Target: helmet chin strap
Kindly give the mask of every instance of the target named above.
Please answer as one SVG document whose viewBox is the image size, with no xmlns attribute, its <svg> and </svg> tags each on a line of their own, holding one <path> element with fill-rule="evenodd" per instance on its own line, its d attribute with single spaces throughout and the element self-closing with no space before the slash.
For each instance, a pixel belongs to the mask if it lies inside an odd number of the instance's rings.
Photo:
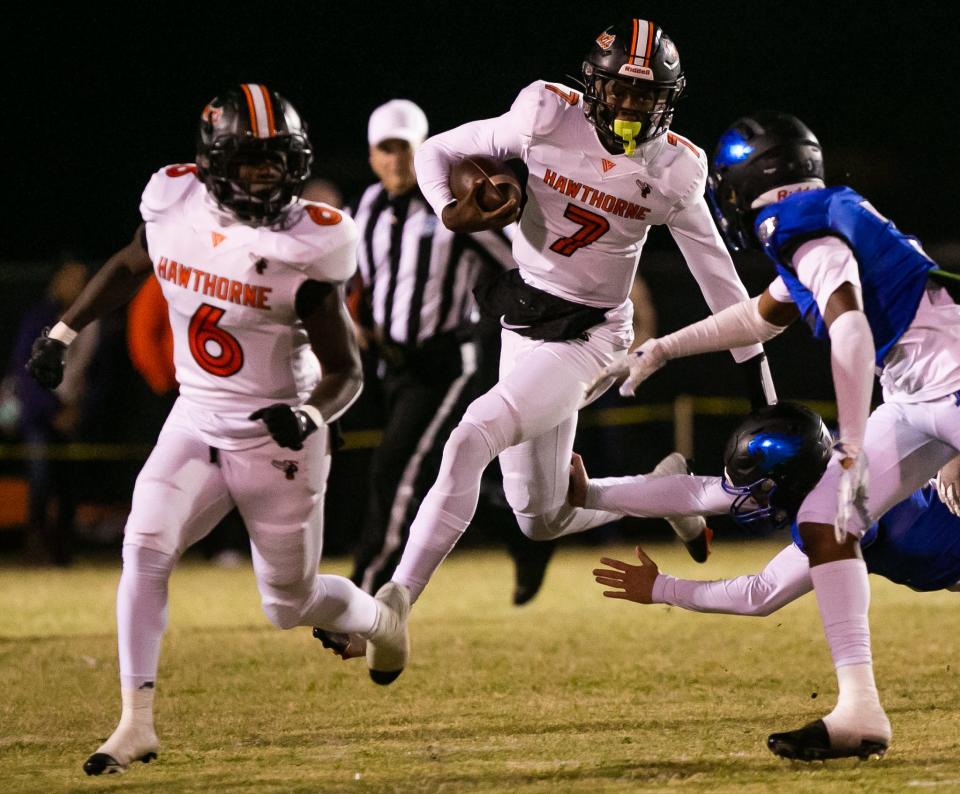
<svg viewBox="0 0 960 794">
<path fill-rule="evenodd" d="M 613 132 L 620 140 L 623 146 L 625 155 L 632 156 L 636 150 L 637 145 L 636 140 L 642 129 L 642 122 L 636 121 L 628 121 L 620 119 L 615 119 L 613 123 Z"/>
</svg>

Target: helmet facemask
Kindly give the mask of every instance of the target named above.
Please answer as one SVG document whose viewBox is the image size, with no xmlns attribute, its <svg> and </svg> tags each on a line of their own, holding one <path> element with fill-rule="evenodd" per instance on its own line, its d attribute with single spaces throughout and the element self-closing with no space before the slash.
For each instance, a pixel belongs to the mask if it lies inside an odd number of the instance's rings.
<svg viewBox="0 0 960 794">
<path fill-rule="evenodd" d="M 674 107 L 683 89 L 682 77 L 677 86 L 665 86 L 639 79 L 626 79 L 600 71 L 586 61 L 583 65 L 585 112 L 594 125 L 601 140 L 611 148 L 621 148 L 626 156 L 633 156 L 637 146 L 662 135 L 668 130 L 673 119 Z"/>
<path fill-rule="evenodd" d="M 309 176 L 310 146 L 302 134 L 287 134 L 264 139 L 249 137 L 227 137 L 216 140 L 202 156 L 198 158 L 198 163 L 204 174 L 207 187 L 219 206 L 233 214 L 241 222 L 256 226 L 274 224 L 302 192 L 304 184 Z"/>
<path fill-rule="evenodd" d="M 197 147 L 197 174 L 219 207 L 249 226 L 277 225 L 300 195 L 309 176 L 313 155 L 304 124 L 291 104 L 280 95 L 258 84 L 244 84 L 239 91 L 232 89 L 210 102 L 202 112 Z"/>
</svg>

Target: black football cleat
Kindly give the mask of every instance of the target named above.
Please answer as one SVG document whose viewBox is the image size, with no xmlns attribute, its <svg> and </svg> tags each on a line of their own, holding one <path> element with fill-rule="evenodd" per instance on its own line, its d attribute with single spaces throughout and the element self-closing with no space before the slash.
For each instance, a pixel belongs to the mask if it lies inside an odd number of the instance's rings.
<svg viewBox="0 0 960 794">
<path fill-rule="evenodd" d="M 108 754 L 100 752 L 96 752 L 87 759 L 83 766 L 84 771 L 88 776 L 92 776 L 104 774 L 114 774 L 126 772 L 127 765 L 121 764 L 112 756 Z M 148 763 L 158 757 L 156 752 L 151 751 L 138 758 L 132 760 L 138 760 L 144 763 Z"/>
<path fill-rule="evenodd" d="M 767 739 L 767 747 L 778 757 L 808 762 L 853 757 L 867 760 L 873 757 L 883 757 L 888 745 L 884 741 L 863 739 L 857 747 L 839 748 L 832 748 L 828 731 L 823 720 L 816 720 L 797 730 L 772 734 Z"/>
<path fill-rule="evenodd" d="M 336 654 L 342 656 L 346 651 L 350 643 L 349 635 L 345 633 L 336 632 L 325 630 L 319 627 L 313 627 L 313 637 L 319 640 L 324 648 L 332 650 Z"/>
<path fill-rule="evenodd" d="M 364 656 L 366 649 L 366 641 L 356 635 L 326 630 L 319 627 L 313 627 L 313 636 L 321 642 L 324 648 L 331 650 L 336 655 L 345 661 Z"/>
<path fill-rule="evenodd" d="M 696 562 L 701 564 L 706 562 L 711 552 L 711 545 L 713 537 L 713 530 L 708 526 L 704 526 L 703 530 L 696 537 L 689 541 L 683 541 L 685 547 L 692 559 Z"/>
<path fill-rule="evenodd" d="M 556 541 L 534 541 L 524 538 L 524 542 L 518 547 L 514 556 L 515 570 L 515 585 L 512 597 L 513 604 L 518 607 L 531 601 L 538 593 L 544 580 L 546 569 L 556 547 Z"/>
</svg>

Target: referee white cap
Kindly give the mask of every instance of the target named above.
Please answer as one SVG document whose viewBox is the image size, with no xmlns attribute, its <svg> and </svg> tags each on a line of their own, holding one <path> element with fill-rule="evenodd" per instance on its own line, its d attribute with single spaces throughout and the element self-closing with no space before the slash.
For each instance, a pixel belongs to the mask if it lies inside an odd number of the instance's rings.
<svg viewBox="0 0 960 794">
<path fill-rule="evenodd" d="M 371 114 L 368 125 L 368 141 L 370 146 L 376 146 L 389 139 L 398 139 L 407 141 L 414 150 L 426 139 L 428 132 L 428 123 L 426 115 L 420 107 L 411 101 L 403 99 L 394 99 L 376 108 Z"/>
</svg>

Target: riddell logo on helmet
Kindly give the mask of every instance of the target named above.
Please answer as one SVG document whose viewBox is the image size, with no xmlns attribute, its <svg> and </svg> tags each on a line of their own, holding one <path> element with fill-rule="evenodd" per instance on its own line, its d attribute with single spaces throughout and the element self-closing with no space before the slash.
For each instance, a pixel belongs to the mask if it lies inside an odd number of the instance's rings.
<svg viewBox="0 0 960 794">
<path fill-rule="evenodd" d="M 614 42 L 616 37 L 608 33 L 604 32 L 597 37 L 596 42 L 598 46 L 605 50 L 609 50 Z"/>
<path fill-rule="evenodd" d="M 654 79 L 653 73 L 650 68 L 638 66 L 631 64 L 624 64 L 619 68 L 619 73 L 625 75 L 638 78 L 650 80 Z"/>
</svg>

